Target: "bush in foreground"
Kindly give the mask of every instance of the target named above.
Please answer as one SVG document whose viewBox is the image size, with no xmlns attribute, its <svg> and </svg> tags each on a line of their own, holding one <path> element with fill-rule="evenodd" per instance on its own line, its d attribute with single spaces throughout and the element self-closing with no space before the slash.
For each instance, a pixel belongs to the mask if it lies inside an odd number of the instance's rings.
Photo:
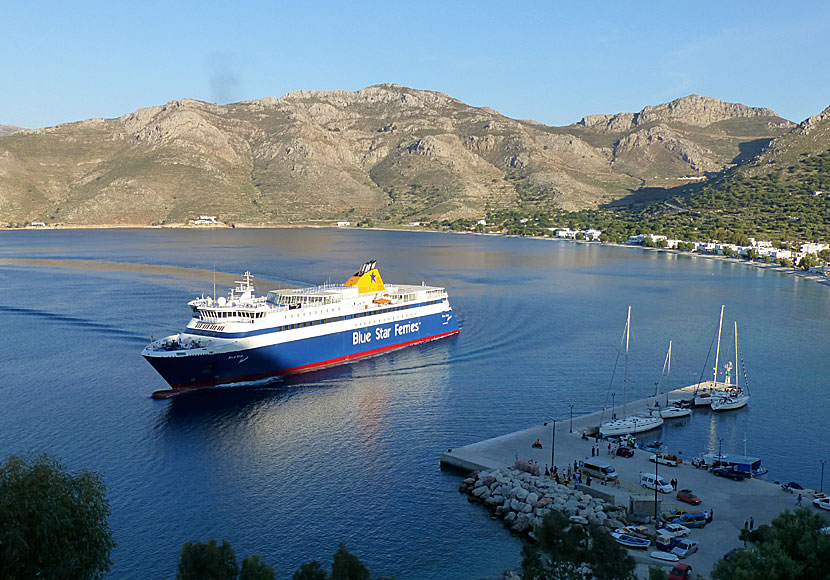
<svg viewBox="0 0 830 580">
<path fill-rule="evenodd" d="M 110 555 L 115 544 L 108 524 L 109 506 L 105 493 L 105 487 L 98 474 L 83 470 L 73 476 L 56 459 L 43 455 L 32 461 L 16 456 L 10 456 L 0 468 L 0 578 L 11 580 L 41 578 L 82 580 L 102 578 L 112 565 Z"/>
</svg>

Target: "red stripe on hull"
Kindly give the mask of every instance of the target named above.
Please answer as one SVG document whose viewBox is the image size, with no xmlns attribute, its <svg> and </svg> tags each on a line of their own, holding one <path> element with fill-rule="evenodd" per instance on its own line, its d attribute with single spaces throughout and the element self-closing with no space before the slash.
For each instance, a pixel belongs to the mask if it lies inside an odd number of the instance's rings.
<svg viewBox="0 0 830 580">
<path fill-rule="evenodd" d="M 239 382 L 250 382 L 278 376 L 300 373 L 336 365 L 381 353 L 439 339 L 458 334 L 460 329 L 406 342 L 374 349 L 355 354 L 335 358 L 320 362 L 271 372 L 220 380 L 195 383 L 184 383 L 176 385 L 172 385 L 170 390 L 164 390 L 153 392 L 152 397 L 158 399 L 164 399 L 179 393 L 195 389 Z"/>
</svg>

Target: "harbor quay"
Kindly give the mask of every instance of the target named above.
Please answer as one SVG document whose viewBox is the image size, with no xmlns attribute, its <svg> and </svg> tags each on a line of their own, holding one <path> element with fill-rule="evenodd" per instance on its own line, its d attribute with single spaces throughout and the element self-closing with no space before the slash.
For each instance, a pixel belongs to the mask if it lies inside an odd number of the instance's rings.
<svg viewBox="0 0 830 580">
<path fill-rule="evenodd" d="M 556 466 L 560 475 L 598 452 L 598 457 L 611 463 L 618 473 L 619 485 L 611 485 L 594 478 L 589 490 L 584 477 L 578 487 L 588 493 L 594 492 L 620 506 L 629 506 L 632 496 L 649 506 L 656 499 L 659 513 L 675 509 L 712 512 L 712 521 L 703 528 L 691 529 L 688 537 L 699 544 L 698 551 L 683 559 L 699 574 L 709 577 L 715 562 L 731 549 L 743 547 L 743 543 L 738 539 L 740 531 L 751 521 L 755 528 L 768 523 L 785 510 L 797 509 L 798 492 L 790 493 L 777 484 L 754 478 L 738 481 L 715 476 L 706 469 L 699 469 L 691 465 L 692 456 L 679 454 L 676 450 L 667 450 L 684 460 L 677 467 L 649 462 L 650 451 L 635 449 L 633 457 L 622 457 L 609 453 L 609 440 L 593 435 L 602 421 L 610 421 L 610 410 L 575 417 L 546 422 L 515 432 L 445 451 L 440 456 L 441 466 L 466 472 L 498 470 L 514 466 L 517 461 L 538 465 L 542 474 Z M 640 485 L 641 474 L 656 472 L 667 481 L 677 480 L 677 489 L 690 489 L 703 500 L 699 507 L 678 501 L 675 493 L 659 493 Z M 655 565 L 671 568 L 674 564 L 653 559 L 649 555 L 656 549 L 653 544 L 646 550 L 628 550 L 637 563 L 638 576 L 647 577 L 648 566 Z M 654 407 L 655 398 L 651 397 L 626 404 L 626 414 L 635 414 Z M 694 385 L 669 392 L 669 403 L 693 397 Z M 811 507 L 814 490 L 803 490 L 802 505 L 823 514 L 828 513 Z M 638 434 L 641 439 L 649 437 L 647 432 Z M 537 441 L 541 442 L 541 449 L 533 446 Z M 665 405 L 665 394 L 658 399 Z"/>
</svg>

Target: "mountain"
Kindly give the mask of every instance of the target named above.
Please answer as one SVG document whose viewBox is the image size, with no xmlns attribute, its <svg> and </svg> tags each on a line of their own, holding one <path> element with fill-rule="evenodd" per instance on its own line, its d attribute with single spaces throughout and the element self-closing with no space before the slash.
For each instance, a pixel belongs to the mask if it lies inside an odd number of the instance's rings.
<svg viewBox="0 0 830 580">
<path fill-rule="evenodd" d="M 23 128 L 17 126 L 0 124 L 0 137 L 11 134 L 22 129 Z"/>
<path fill-rule="evenodd" d="M 714 176 L 705 183 L 695 184 L 670 192 L 672 198 L 646 208 L 640 218 L 659 230 L 684 239 L 740 239 L 746 236 L 796 244 L 806 241 L 830 243 L 830 106 L 820 114 L 809 118 L 773 140 L 761 151 L 749 159 Z"/>
<path fill-rule="evenodd" d="M 388 223 L 480 217 L 488 210 L 538 207 L 591 208 L 656 187 L 667 188 L 709 175 L 750 157 L 794 125 L 771 111 L 694 95 L 632 113 L 592 115 L 566 127 L 550 127 L 534 121 L 510 119 L 489 108 L 474 108 L 442 93 L 386 84 L 355 91 L 296 91 L 281 97 L 221 105 L 185 99 L 139 110 L 115 119 L 94 119 L 46 128 L 20 131 L 0 138 L 0 223 L 36 220 L 72 224 L 126 224 L 183 223 L 201 214 L 215 215 L 228 223 L 307 223 L 367 219 Z"/>
</svg>

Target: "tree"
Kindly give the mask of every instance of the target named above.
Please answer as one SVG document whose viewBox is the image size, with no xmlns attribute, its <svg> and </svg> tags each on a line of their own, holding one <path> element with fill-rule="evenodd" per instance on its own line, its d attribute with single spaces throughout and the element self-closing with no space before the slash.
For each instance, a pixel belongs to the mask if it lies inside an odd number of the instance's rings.
<svg viewBox="0 0 830 580">
<path fill-rule="evenodd" d="M 821 516 L 813 512 L 808 508 L 800 508 L 793 512 L 787 510 L 773 520 L 768 528 L 762 533 L 743 533 L 742 537 L 752 542 L 751 547 L 739 550 L 727 559 L 718 560 L 712 571 L 712 579 L 717 580 L 724 580 L 736 578 L 744 580 L 782 580 L 796 578 L 827 578 L 826 564 L 830 561 L 830 537 L 819 530 L 826 524 Z"/>
<path fill-rule="evenodd" d="M 265 562 L 257 555 L 253 554 L 243 559 L 239 576 L 239 580 L 275 580 L 276 575 L 274 568 Z"/>
<path fill-rule="evenodd" d="M 649 577 L 648 575 L 649 580 L 668 580 L 668 573 L 661 567 L 656 565 L 652 565 L 648 567 Z"/>
<path fill-rule="evenodd" d="M 560 512 L 552 511 L 544 517 L 541 525 L 534 530 L 538 543 L 525 545 L 522 550 L 523 558 L 522 567 L 524 580 L 588 580 L 594 578 L 598 580 L 628 580 L 634 578 L 634 561 L 620 545 L 616 543 L 607 531 L 595 524 L 581 525 L 572 523 Z"/>
<path fill-rule="evenodd" d="M 183 547 L 176 577 L 177 580 L 236 580 L 239 570 L 235 554 L 230 544 L 223 540 L 220 547 L 214 539 L 210 539 L 206 545 L 200 542 L 187 542 Z"/>
<path fill-rule="evenodd" d="M 108 523 L 109 507 L 105 487 L 98 474 L 84 470 L 75 475 L 68 473 L 57 460 L 47 455 L 43 455 L 32 461 L 16 456 L 10 456 L 0 468 L 0 577 L 11 580 L 37 578 L 68 579 L 101 579 L 112 565 L 110 554 L 115 545 Z"/>
<path fill-rule="evenodd" d="M 370 580 L 371 578 L 368 568 L 360 562 L 359 558 L 346 550 L 345 544 L 341 542 L 338 547 L 337 553 L 335 552 L 332 565 L 331 580 Z"/>
<path fill-rule="evenodd" d="M 328 576 L 326 572 L 322 568 L 319 562 L 315 561 L 311 561 L 313 562 L 301 564 L 299 569 L 292 574 L 292 580 L 327 580 Z"/>
</svg>

